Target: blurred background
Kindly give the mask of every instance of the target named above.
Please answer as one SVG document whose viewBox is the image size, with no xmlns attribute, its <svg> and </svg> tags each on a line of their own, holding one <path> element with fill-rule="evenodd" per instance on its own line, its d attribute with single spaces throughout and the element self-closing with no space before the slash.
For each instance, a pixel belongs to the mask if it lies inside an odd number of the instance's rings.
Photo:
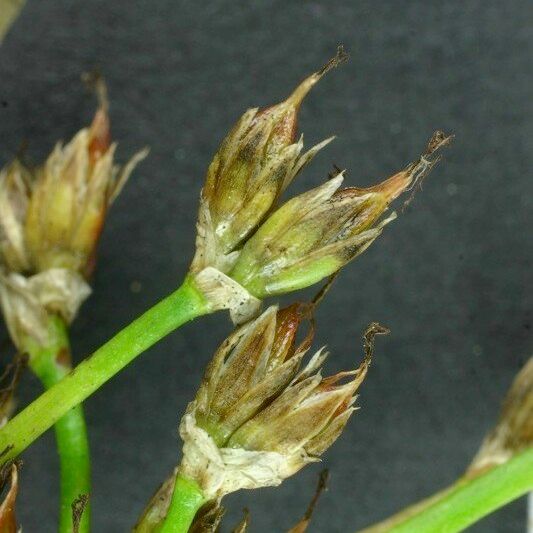
<svg viewBox="0 0 533 533">
<path fill-rule="evenodd" d="M 59 139 L 67 140 L 91 119 L 96 103 L 80 82 L 81 72 L 99 67 L 109 84 L 113 136 L 119 141 L 118 158 L 123 161 L 143 145 L 151 146 L 151 156 L 138 168 L 110 214 L 102 240 L 93 296 L 86 302 L 73 330 L 74 357 L 77 362 L 181 282 L 192 256 L 198 196 L 207 166 L 224 134 L 247 107 L 276 104 L 304 77 L 327 61 L 341 42 L 352 56 L 349 62 L 326 76 L 303 104 L 300 125 L 308 146 L 335 133 L 338 139 L 320 154 L 289 191 L 290 195 L 320 183 L 335 164 L 348 170 L 346 183 L 365 187 L 390 175 L 418 157 L 435 128 L 456 135 L 455 142 L 408 208 L 366 253 L 345 269 L 319 309 L 316 348 L 327 342 L 332 354 L 326 368 L 329 373 L 358 364 L 362 356 L 361 334 L 368 323 L 377 320 L 391 328 L 392 334 L 378 339 L 375 359 L 360 394 L 361 409 L 323 461 L 331 473 L 329 489 L 321 501 L 309 531 L 345 533 L 368 525 L 450 484 L 466 467 L 495 418 L 505 391 L 531 351 L 532 268 L 531 207 L 532 100 L 531 96 L 532 12 L 530 2 L 338 1 L 132 1 L 30 0 L 0 48 L 0 164 L 6 164 L 26 142 L 28 159 L 39 162 Z M 186 326 L 157 345 L 101 389 L 86 404 L 94 464 L 93 531 L 115 533 L 132 527 L 149 497 L 179 459 L 178 420 L 195 391 L 207 360 L 231 328 L 228 316 L 219 313 Z M 227 498 L 226 531 L 239 520 L 244 506 L 251 510 L 251 531 L 285 531 L 303 515 L 322 465 L 312 465 L 277 488 L 237 494 Z M 58 485 L 53 435 L 50 431 L 25 453 L 18 512 L 25 532 L 55 531 Z M 517 532 L 525 529 L 526 505 L 522 499 L 470 529 L 479 532 Z M 18 391 L 20 407 L 41 392 L 38 382 L 27 372 Z M 13 354 L 3 330 L 2 365 Z M 317 288 L 288 298 L 311 297 Z"/>
</svg>

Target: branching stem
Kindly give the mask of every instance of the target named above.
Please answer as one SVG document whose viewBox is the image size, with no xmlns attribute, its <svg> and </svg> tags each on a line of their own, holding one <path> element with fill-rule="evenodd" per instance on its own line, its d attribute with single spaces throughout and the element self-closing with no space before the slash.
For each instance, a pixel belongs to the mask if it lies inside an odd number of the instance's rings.
<svg viewBox="0 0 533 533">
<path fill-rule="evenodd" d="M 191 278 L 186 278 L 182 286 L 154 306 L 127 326 L 57 383 L 49 389 L 11 420 L 0 431 L 0 456 L 3 462 L 13 459 L 69 411 L 81 403 L 134 359 L 158 341 L 186 322 L 212 311 L 208 302 L 195 286 Z"/>
</svg>

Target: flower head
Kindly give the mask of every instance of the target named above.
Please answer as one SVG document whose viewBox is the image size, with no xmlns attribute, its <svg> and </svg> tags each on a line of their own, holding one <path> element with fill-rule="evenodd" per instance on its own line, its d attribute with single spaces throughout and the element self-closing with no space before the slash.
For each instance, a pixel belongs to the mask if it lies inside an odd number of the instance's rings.
<svg viewBox="0 0 533 533">
<path fill-rule="evenodd" d="M 308 286 L 334 273 L 365 250 L 381 233 L 384 226 L 396 217 L 394 213 L 380 222 L 380 218 L 391 202 L 403 192 L 412 188 L 435 163 L 430 157 L 436 149 L 450 140 L 438 131 L 430 142 L 428 149 L 419 160 L 376 186 L 364 189 L 352 187 L 340 189 L 343 178 L 342 172 L 317 188 L 289 200 L 270 216 L 244 246 L 229 276 L 258 298 L 287 292 Z"/>
<path fill-rule="evenodd" d="M 309 346 L 313 332 L 313 328 L 300 346 L 295 346 L 295 337 L 300 323 L 306 316 L 307 306 L 296 304 L 282 310 L 272 306 L 251 323 L 238 329 L 221 345 L 207 369 L 196 398 L 196 417 L 198 424 L 209 432 L 218 445 L 225 445 L 232 434 L 245 422 L 255 415 L 262 405 L 289 383 L 294 377 Z"/>
<path fill-rule="evenodd" d="M 66 146 L 59 142 L 43 166 L 37 169 L 29 200 L 24 229 L 29 256 L 35 271 L 42 271 L 52 268 L 65 268 L 76 271 L 86 277 L 90 275 L 94 267 L 96 247 L 100 236 L 108 209 L 120 192 L 136 164 L 147 155 L 146 150 L 139 152 L 122 168 L 114 164 L 115 143 L 111 143 L 110 126 L 105 88 L 100 80 L 99 86 L 100 103 L 90 127 L 82 129 Z"/>
<path fill-rule="evenodd" d="M 209 265 L 225 273 L 233 263 L 242 244 L 264 219 L 278 200 L 281 194 L 298 173 L 331 138 L 323 141 L 302 155 L 303 138 L 297 139 L 297 120 L 299 108 L 305 96 L 326 72 L 344 60 L 347 56 L 340 47 L 338 53 L 324 68 L 308 77 L 281 103 L 262 109 L 254 108 L 245 112 L 224 140 L 209 167 L 201 198 L 196 255 L 192 265 L 192 271 L 199 271 Z"/>
<path fill-rule="evenodd" d="M 99 105 L 90 127 L 81 129 L 67 145 L 59 143 L 42 166 L 31 170 L 17 160 L 0 172 L 0 303 L 13 341 L 20 349 L 25 337 L 29 336 L 43 343 L 48 330 L 47 314 L 59 314 L 67 323 L 73 319 L 79 306 L 91 292 L 87 281 L 94 268 L 96 249 L 108 209 L 119 193 L 136 164 L 147 155 L 146 150 L 138 152 L 122 169 L 114 163 L 115 144 L 111 143 L 107 96 L 103 81 L 99 78 L 96 83 L 99 96 Z"/>
<path fill-rule="evenodd" d="M 323 350 L 319 350 L 302 370 L 301 362 L 311 343 L 313 328 L 300 344 L 296 344 L 296 332 L 302 320 L 309 318 L 310 307 L 298 304 L 279 311 L 272 306 L 256 319 L 236 330 L 219 348 L 207 370 L 195 400 L 190 405 L 180 427 L 180 433 L 184 441 L 184 456 L 180 470 L 185 476 L 198 482 L 208 497 L 217 497 L 241 488 L 275 485 L 296 472 L 309 462 L 314 461 L 338 438 L 354 410 L 355 392 L 365 377 L 370 361 L 370 350 L 358 369 L 325 378 L 321 376 L 320 369 L 327 355 Z M 384 328 L 374 324 L 370 335 L 387 332 Z"/>
<path fill-rule="evenodd" d="M 261 111 L 253 109 L 246 112 L 222 144 L 209 169 L 200 204 L 196 254 L 191 266 L 191 274 L 213 309 L 228 308 L 235 323 L 242 323 L 258 313 L 262 298 L 287 292 L 309 286 L 334 273 L 369 247 L 395 215 L 380 219 L 391 203 L 403 192 L 411 190 L 423 179 L 439 159 L 434 154 L 451 140 L 441 132 L 436 132 L 419 159 L 383 182 L 365 189 L 353 187 L 340 189 L 343 178 L 342 171 L 322 185 L 288 201 L 277 208 L 281 194 L 299 171 L 330 138 L 301 156 L 302 140 L 296 141 L 295 133 L 298 109 L 303 98 L 324 73 L 345 58 L 342 48 L 336 57 L 321 70 L 307 78 L 284 102 Z"/>
</svg>

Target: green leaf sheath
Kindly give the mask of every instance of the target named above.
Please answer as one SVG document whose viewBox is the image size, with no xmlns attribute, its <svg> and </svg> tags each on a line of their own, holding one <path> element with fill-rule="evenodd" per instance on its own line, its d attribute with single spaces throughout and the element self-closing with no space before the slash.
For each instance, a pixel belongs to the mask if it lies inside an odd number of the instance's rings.
<svg viewBox="0 0 533 533">
<path fill-rule="evenodd" d="M 0 431 L 0 453 L 3 461 L 13 459 L 69 411 L 82 402 L 135 358 L 161 339 L 186 322 L 211 311 L 209 304 L 203 295 L 195 286 L 191 278 L 187 278 L 181 287 L 158 303 L 126 327 L 79 365 L 59 382 L 49 389 L 11 420 Z"/>
<path fill-rule="evenodd" d="M 529 448 L 514 457 L 504 464 L 496 466 L 475 478 L 462 478 L 449 488 L 417 504 L 378 524 L 365 529 L 361 533 L 454 533 L 462 530 L 499 508 L 533 490 L 533 448 Z"/>
<path fill-rule="evenodd" d="M 206 500 L 198 484 L 194 481 L 179 475 L 178 474 L 167 515 L 160 529 L 160 533 L 187 533 L 193 521 L 196 514 L 200 508 L 206 501 Z"/>
<path fill-rule="evenodd" d="M 55 427 L 56 442 L 60 465 L 60 504 L 59 533 L 71 533 L 73 528 L 72 519 L 72 503 L 82 494 L 89 494 L 91 481 L 90 462 L 90 453 L 86 426 L 82 406 L 77 406 L 70 410 L 56 422 Z M 63 321 L 58 316 L 51 316 L 49 320 L 49 339 L 47 345 L 43 346 L 28 338 L 25 344 L 30 357 L 30 365 L 32 369 L 44 385 L 45 389 L 49 389 L 61 380 L 71 370 L 70 349 L 67 329 Z M 88 533 L 90 529 L 90 513 L 87 505 L 79 525 L 79 533 Z"/>
</svg>

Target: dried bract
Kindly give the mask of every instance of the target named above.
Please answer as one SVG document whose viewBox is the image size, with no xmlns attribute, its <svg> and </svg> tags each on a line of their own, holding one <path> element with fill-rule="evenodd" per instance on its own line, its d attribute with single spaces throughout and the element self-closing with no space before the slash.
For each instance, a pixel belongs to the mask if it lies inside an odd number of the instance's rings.
<svg viewBox="0 0 533 533">
<path fill-rule="evenodd" d="M 225 509 L 221 506 L 219 502 L 213 501 L 205 504 L 197 513 L 192 524 L 189 529 L 188 533 L 220 533 L 220 529 L 219 527 L 225 512 Z"/>
<path fill-rule="evenodd" d="M 17 533 L 18 530 L 16 521 L 15 510 L 15 504 L 18 493 L 18 468 L 17 464 L 12 463 L 4 466 L 0 474 L 0 490 L 4 490 L 8 486 L 7 492 L 0 505 L 0 531 L 3 533 Z"/>
<path fill-rule="evenodd" d="M 0 172 L 0 263 L 11 271 L 20 272 L 28 271 L 31 267 L 29 256 L 26 245 L 24 227 L 29 199 L 31 192 L 31 173 L 20 161 L 15 161 Z"/>
<path fill-rule="evenodd" d="M 319 478 L 316 489 L 312 499 L 304 515 L 300 521 L 286 533 L 305 533 L 307 530 L 311 520 L 314 511 L 319 499 L 321 495 L 327 488 L 328 480 L 329 476 L 327 468 L 320 473 Z"/>
<path fill-rule="evenodd" d="M 75 316 L 80 306 L 90 293 L 90 288 L 83 278 L 78 274 L 67 269 L 50 269 L 33 276 L 27 277 L 14 273 L 7 273 L 0 271 L 0 303 L 7 327 L 14 345 L 22 352 L 26 352 L 26 341 L 29 337 L 36 342 L 44 345 L 48 343 L 49 314 L 59 315 L 69 324 Z"/>
<path fill-rule="evenodd" d="M 86 510 L 89 502 L 89 494 L 81 494 L 71 503 L 72 519 L 72 533 L 79 533 L 81 521 Z"/>
<path fill-rule="evenodd" d="M 162 524 L 167 514 L 176 480 L 177 470 L 176 468 L 173 473 L 162 483 L 150 500 L 138 522 L 132 530 L 136 533 L 148 533 L 157 530 Z"/>
</svg>

